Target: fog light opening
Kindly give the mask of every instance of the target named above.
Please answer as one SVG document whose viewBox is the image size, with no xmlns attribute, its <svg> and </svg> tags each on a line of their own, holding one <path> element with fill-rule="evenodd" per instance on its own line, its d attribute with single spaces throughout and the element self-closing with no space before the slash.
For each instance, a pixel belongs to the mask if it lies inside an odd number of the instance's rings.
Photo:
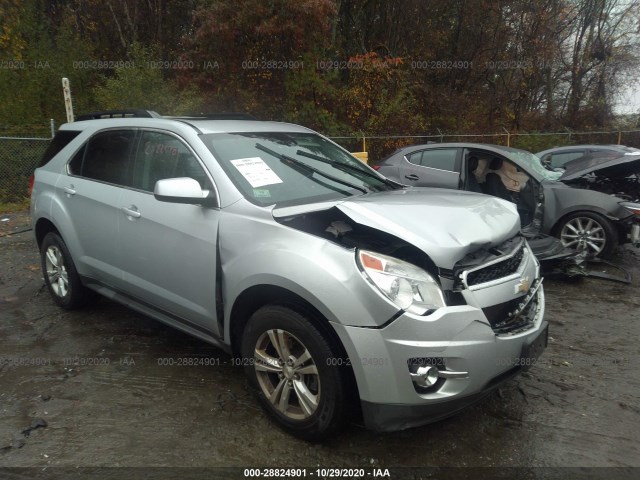
<svg viewBox="0 0 640 480">
<path fill-rule="evenodd" d="M 416 373 L 411 375 L 413 381 L 416 385 L 420 387 L 427 388 L 435 385 L 439 378 L 439 371 L 437 367 L 433 366 L 422 366 L 417 369 Z"/>
</svg>

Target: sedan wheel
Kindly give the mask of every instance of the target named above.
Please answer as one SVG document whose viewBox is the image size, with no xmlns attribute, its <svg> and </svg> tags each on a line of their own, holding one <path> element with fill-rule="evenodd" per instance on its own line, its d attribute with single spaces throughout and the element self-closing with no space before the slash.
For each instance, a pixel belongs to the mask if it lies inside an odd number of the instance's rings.
<svg viewBox="0 0 640 480">
<path fill-rule="evenodd" d="M 590 212 L 585 212 L 572 215 L 565 220 L 557 231 L 562 243 L 565 247 L 577 250 L 582 252 L 586 252 L 589 257 L 608 257 L 614 250 L 617 242 L 617 238 L 615 229 L 607 219 L 598 214 Z"/>
</svg>

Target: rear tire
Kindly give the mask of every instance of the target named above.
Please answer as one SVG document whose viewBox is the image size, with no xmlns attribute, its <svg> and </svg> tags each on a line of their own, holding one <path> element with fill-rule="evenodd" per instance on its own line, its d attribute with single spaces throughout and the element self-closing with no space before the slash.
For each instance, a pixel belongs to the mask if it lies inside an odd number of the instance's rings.
<svg viewBox="0 0 640 480">
<path fill-rule="evenodd" d="M 251 386 L 255 391 L 262 406 L 271 417 L 286 431 L 305 440 L 318 441 L 335 434 L 343 425 L 349 406 L 346 365 L 329 339 L 305 316 L 289 308 L 278 306 L 265 306 L 256 311 L 248 321 L 243 335 L 241 352 L 246 375 Z"/>
<path fill-rule="evenodd" d="M 63 308 L 71 310 L 85 305 L 95 296 L 93 292 L 86 288 L 82 283 L 76 269 L 71 256 L 65 243 L 57 233 L 50 232 L 43 239 L 40 250 L 42 270 L 47 287 L 54 301 Z"/>
<path fill-rule="evenodd" d="M 594 212 L 576 212 L 562 219 L 557 225 L 555 229 L 556 235 L 562 242 L 565 247 L 581 251 L 587 251 L 589 257 L 610 258 L 618 245 L 618 235 L 614 225 L 606 217 Z"/>
</svg>

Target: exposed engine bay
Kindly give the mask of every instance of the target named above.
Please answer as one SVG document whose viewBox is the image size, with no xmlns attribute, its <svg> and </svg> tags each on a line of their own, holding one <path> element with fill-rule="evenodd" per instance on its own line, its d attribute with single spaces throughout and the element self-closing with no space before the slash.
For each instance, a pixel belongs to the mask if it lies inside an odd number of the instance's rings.
<svg viewBox="0 0 640 480">
<path fill-rule="evenodd" d="M 292 228 L 318 236 L 347 248 L 360 248 L 374 251 L 401 259 L 422 267 L 435 274 L 438 270 L 435 265 L 424 252 L 403 240 L 383 231 L 368 227 L 355 222 L 339 209 L 334 207 L 324 210 L 316 211 L 279 218 L 279 222 Z"/>
<path fill-rule="evenodd" d="M 604 172 L 594 172 L 574 180 L 567 181 L 563 182 L 573 187 L 598 191 L 606 194 L 613 195 L 623 200 L 628 201 L 636 202 L 640 201 L 640 175 L 636 174 L 628 175 L 605 175 Z"/>
</svg>

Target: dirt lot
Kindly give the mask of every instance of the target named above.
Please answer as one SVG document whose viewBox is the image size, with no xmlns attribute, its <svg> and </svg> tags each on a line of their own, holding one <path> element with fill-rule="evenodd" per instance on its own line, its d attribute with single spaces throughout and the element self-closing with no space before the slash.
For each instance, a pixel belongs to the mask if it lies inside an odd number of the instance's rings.
<svg viewBox="0 0 640 480">
<path fill-rule="evenodd" d="M 640 332 L 639 253 L 631 248 L 621 249 L 615 261 L 626 266 L 635 277 L 631 286 L 591 278 L 580 282 L 546 281 L 547 315 L 551 327 L 550 344 L 538 366 L 507 384 L 482 403 L 450 419 L 428 426 L 391 434 L 375 434 L 353 424 L 339 438 L 322 445 L 309 444 L 286 435 L 272 425 L 249 393 L 241 369 L 232 365 L 230 357 L 216 349 L 104 299 L 89 309 L 71 313 L 55 307 L 44 287 L 32 232 L 15 233 L 28 227 L 26 214 L 0 216 L 9 219 L 0 225 L 0 467 L 20 467 L 185 466 L 196 467 L 340 467 L 389 468 L 402 466 L 429 467 L 640 467 Z M 213 358 L 217 366 L 176 366 L 178 359 L 188 357 Z M 634 475 L 640 470 L 624 469 L 615 472 Z"/>
</svg>

